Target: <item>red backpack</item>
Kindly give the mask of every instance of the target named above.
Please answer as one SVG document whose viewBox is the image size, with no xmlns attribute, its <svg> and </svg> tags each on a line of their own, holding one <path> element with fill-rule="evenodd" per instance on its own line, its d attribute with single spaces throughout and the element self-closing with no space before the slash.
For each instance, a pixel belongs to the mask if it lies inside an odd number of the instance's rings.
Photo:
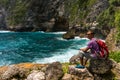
<svg viewBox="0 0 120 80">
<path fill-rule="evenodd" d="M 108 49 L 104 41 L 103 41 L 99 39 L 96 40 L 96 41 L 99 47 L 100 51 L 100 57 L 104 58 L 104 57 L 108 55 L 109 53 Z"/>
</svg>

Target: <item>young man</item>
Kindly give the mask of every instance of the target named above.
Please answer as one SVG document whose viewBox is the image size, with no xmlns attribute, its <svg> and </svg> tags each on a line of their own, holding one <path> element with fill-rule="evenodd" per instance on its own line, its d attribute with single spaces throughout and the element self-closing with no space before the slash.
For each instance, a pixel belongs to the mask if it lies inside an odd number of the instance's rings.
<svg viewBox="0 0 120 80">
<path fill-rule="evenodd" d="M 87 45 L 87 47 L 83 48 L 80 49 L 80 54 L 79 52 L 80 56 L 80 61 L 82 66 L 85 66 L 87 62 L 87 60 L 93 58 L 97 58 L 96 53 L 98 53 L 100 51 L 99 48 L 99 47 L 96 41 L 96 38 L 94 38 L 94 32 L 91 30 L 89 30 L 86 35 L 89 40 L 90 40 Z M 83 60 L 84 58 L 85 56 L 85 60 Z"/>
</svg>

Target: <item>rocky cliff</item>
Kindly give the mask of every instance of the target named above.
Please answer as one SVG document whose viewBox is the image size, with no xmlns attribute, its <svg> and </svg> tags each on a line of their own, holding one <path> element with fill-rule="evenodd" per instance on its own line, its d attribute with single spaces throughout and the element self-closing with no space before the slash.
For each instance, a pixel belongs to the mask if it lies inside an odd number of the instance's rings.
<svg viewBox="0 0 120 80">
<path fill-rule="evenodd" d="M 13 1 L 5 0 L 1 0 L 0 3 L 0 9 L 1 11 L 5 16 L 7 27 L 9 30 L 18 31 L 36 31 L 40 30 L 45 31 L 58 31 L 56 30 L 61 31 L 61 30 L 63 31 L 68 29 L 68 22 L 66 18 L 64 16 L 63 18 L 64 10 L 64 0 L 34 0 L 11 0 Z"/>
</svg>

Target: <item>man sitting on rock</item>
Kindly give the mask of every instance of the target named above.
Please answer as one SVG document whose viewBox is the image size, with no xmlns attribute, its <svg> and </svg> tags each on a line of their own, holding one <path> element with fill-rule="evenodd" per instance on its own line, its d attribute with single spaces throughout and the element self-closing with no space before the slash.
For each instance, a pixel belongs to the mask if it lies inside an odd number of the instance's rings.
<svg viewBox="0 0 120 80">
<path fill-rule="evenodd" d="M 86 64 L 88 59 L 97 59 L 98 57 L 98 53 L 100 52 L 100 48 L 97 42 L 95 41 L 98 39 L 94 38 L 94 32 L 91 30 L 89 30 L 86 35 L 87 35 L 87 38 L 91 41 L 88 42 L 87 47 L 83 48 L 81 48 L 79 53 L 80 55 L 80 62 L 82 66 L 79 65 L 79 67 L 77 64 L 76 68 L 84 68 L 84 67 Z M 84 59 L 86 60 L 83 60 Z"/>
</svg>

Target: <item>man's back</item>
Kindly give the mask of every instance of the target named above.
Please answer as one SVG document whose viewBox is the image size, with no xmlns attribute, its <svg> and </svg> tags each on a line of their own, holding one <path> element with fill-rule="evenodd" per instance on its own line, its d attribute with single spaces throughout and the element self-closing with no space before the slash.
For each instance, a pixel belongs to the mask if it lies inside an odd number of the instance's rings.
<svg viewBox="0 0 120 80">
<path fill-rule="evenodd" d="M 98 44 L 97 43 L 95 38 L 93 38 L 89 41 L 87 46 L 91 49 L 91 53 L 94 54 L 100 51 L 99 48 Z"/>
</svg>

